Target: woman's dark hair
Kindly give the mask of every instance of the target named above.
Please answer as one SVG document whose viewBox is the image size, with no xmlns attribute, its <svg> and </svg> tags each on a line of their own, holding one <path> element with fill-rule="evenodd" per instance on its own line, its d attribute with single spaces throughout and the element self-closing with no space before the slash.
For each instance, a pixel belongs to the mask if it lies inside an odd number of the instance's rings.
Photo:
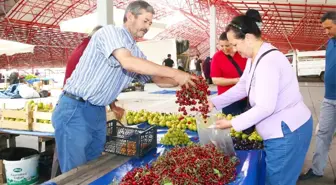
<svg viewBox="0 0 336 185">
<path fill-rule="evenodd" d="M 262 19 L 259 12 L 257 10 L 253 9 L 248 9 L 245 15 L 253 19 L 257 22 L 262 22 Z"/>
<path fill-rule="evenodd" d="M 227 36 L 226 32 L 224 32 L 220 35 L 219 40 L 224 41 L 228 40 L 227 37 Z"/>
<path fill-rule="evenodd" d="M 252 34 L 256 37 L 259 38 L 261 37 L 261 31 L 256 23 L 256 22 L 255 18 L 250 17 L 246 15 L 238 15 L 240 16 L 236 16 L 226 28 L 226 32 L 232 31 L 234 32 L 237 39 L 245 39 L 245 37 L 247 33 Z"/>
</svg>

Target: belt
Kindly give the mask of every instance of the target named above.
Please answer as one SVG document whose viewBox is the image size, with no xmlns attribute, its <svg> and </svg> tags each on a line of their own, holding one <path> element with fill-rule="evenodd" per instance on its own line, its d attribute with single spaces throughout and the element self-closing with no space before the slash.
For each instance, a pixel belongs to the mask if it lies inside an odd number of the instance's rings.
<svg viewBox="0 0 336 185">
<path fill-rule="evenodd" d="M 64 95 L 70 98 L 81 102 L 85 102 L 86 101 L 82 98 L 74 95 L 65 91 L 64 90 Z"/>
</svg>

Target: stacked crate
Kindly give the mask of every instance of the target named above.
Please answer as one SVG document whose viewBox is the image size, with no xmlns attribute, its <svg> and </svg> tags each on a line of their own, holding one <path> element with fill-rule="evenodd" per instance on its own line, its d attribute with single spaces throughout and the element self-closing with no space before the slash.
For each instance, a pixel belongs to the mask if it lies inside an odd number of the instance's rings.
<svg viewBox="0 0 336 185">
<path fill-rule="evenodd" d="M 28 106 L 23 109 L 14 110 L 6 109 L 5 104 L 4 104 L 2 108 L 0 110 L 0 117 L 1 115 L 0 122 L 0 128 L 10 129 L 19 130 L 30 130 L 32 129 L 33 115 L 32 111 L 29 106 Z"/>
</svg>

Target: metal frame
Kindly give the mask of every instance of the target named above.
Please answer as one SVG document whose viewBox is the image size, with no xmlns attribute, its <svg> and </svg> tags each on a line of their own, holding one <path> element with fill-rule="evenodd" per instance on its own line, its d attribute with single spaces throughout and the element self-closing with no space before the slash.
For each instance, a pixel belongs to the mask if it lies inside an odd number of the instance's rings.
<svg viewBox="0 0 336 185">
<path fill-rule="evenodd" d="M 217 31 L 218 35 L 222 32 L 227 24 L 234 16 L 245 13 L 250 8 L 258 10 L 262 16 L 263 22 L 262 32 L 264 39 L 272 43 L 282 51 L 286 53 L 290 50 L 296 49 L 303 50 L 317 50 L 322 48 L 325 44 L 328 38 L 325 34 L 320 22 L 320 18 L 326 11 L 335 10 L 336 8 L 336 2 L 331 0 L 320 0 L 321 4 L 308 4 L 308 0 L 301 0 L 303 3 L 293 3 L 289 0 L 287 2 L 267 1 L 258 2 L 254 1 L 214 0 L 175 0 L 174 3 L 170 3 L 171 6 L 180 11 L 194 24 L 189 28 L 185 26 L 179 27 L 184 34 L 183 39 L 193 40 L 192 46 L 197 45 L 196 47 L 202 58 L 209 56 L 209 38 L 208 34 L 209 30 L 209 23 L 210 5 L 216 5 L 217 21 Z M 197 34 L 197 40 L 193 33 L 188 30 L 195 29 L 196 26 L 203 34 Z M 173 32 L 169 28 L 167 32 L 171 34 L 167 37 L 180 36 Z M 156 38 L 161 40 L 161 34 Z M 167 0 L 168 4 L 171 1 Z M 165 32 L 165 38 L 167 36 Z"/>
<path fill-rule="evenodd" d="M 263 26 L 262 30 L 264 39 L 272 43 L 284 52 L 294 49 L 305 50 L 315 50 L 323 48 L 328 38 L 324 33 L 320 21 L 320 17 L 327 11 L 336 9 L 336 2 L 333 0 L 320 0 L 321 4 L 309 4 L 308 0 L 301 0 L 303 3 L 293 3 L 289 0 L 287 2 L 267 1 L 263 1 L 259 2 L 255 1 L 215 0 L 148 0 L 154 7 L 156 11 L 155 19 L 159 19 L 170 15 L 177 10 L 187 17 L 187 20 L 179 23 L 168 28 L 162 33 L 158 35 L 155 39 L 177 38 L 190 40 L 191 51 L 191 55 L 200 54 L 202 59 L 209 55 L 209 22 L 210 14 L 209 9 L 210 5 L 215 5 L 217 13 L 217 33 L 218 35 L 223 31 L 230 20 L 235 16 L 244 13 L 250 8 L 256 9 L 261 13 L 263 21 Z M 60 21 L 66 20 L 91 13 L 96 9 L 96 0 L 0 0 L 0 38 L 10 40 L 36 45 L 35 54 L 19 54 L 9 57 L 4 55 L 0 56 L 0 68 L 52 67 L 59 67 L 64 66 L 67 59 L 71 52 L 82 40 L 85 34 L 60 32 L 59 25 Z M 115 6 L 119 8 L 126 8 L 128 3 L 134 0 L 114 0 Z"/>
</svg>

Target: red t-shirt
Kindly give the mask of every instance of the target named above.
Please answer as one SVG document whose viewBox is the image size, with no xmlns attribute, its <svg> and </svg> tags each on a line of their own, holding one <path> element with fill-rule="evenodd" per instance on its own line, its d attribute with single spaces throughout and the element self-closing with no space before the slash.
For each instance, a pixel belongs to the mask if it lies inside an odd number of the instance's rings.
<svg viewBox="0 0 336 185">
<path fill-rule="evenodd" d="M 213 77 L 230 78 L 239 78 L 240 76 L 237 70 L 224 53 L 223 51 L 217 51 L 213 57 L 211 64 L 211 72 L 210 74 L 213 79 Z M 237 63 L 241 70 L 243 72 L 245 68 L 247 59 L 241 57 L 238 52 L 233 56 L 234 61 Z M 234 86 L 232 85 L 228 85 L 230 86 L 217 86 L 218 91 L 218 95 L 223 93 L 225 92 L 232 87 Z"/>
<path fill-rule="evenodd" d="M 70 77 L 72 73 L 75 69 L 82 55 L 90 40 L 90 38 L 85 38 L 79 46 L 73 51 L 71 55 L 68 59 L 66 67 L 64 82 L 64 86 L 66 84 L 66 80 Z"/>
</svg>

